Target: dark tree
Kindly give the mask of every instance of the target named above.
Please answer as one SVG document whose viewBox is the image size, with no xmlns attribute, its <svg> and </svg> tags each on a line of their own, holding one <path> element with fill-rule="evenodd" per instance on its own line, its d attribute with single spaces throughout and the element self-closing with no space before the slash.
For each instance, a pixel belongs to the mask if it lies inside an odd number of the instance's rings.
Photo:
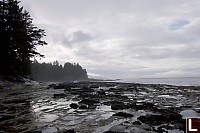
<svg viewBox="0 0 200 133">
<path fill-rule="evenodd" d="M 64 66 L 64 68 L 61 64 L 60 66 L 58 61 L 53 62 L 53 64 L 51 63 L 39 63 L 35 60 L 32 64 L 31 66 L 32 70 L 31 78 L 32 78 L 37 81 L 68 81 L 79 80 L 83 80 L 88 79 L 88 76 L 86 70 L 82 68 L 79 64 L 65 63 Z"/>
<path fill-rule="evenodd" d="M 0 70 L 0 74 L 2 74 L 9 75 L 7 74 L 15 75 L 19 75 L 24 76 L 30 74 L 30 65 L 31 63 L 30 58 L 34 56 L 44 56 L 37 52 L 36 51 L 36 46 L 48 44 L 46 42 L 41 40 L 41 38 L 45 36 L 45 34 L 44 30 L 40 29 L 39 29 L 33 25 L 31 15 L 25 10 L 22 9 L 24 8 L 19 6 L 19 1 L 17 0 L 0 0 L 0 38 L 1 36 L 0 43 L 0 63 L 1 61 Z"/>
</svg>

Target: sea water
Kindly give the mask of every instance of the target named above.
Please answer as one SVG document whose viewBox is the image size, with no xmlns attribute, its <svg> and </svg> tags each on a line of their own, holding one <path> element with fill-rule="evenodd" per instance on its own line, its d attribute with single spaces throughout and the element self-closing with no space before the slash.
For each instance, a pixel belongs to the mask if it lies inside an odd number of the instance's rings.
<svg viewBox="0 0 200 133">
<path fill-rule="evenodd" d="M 118 82 L 133 83 L 151 84 L 166 84 L 170 85 L 185 86 L 200 86 L 200 77 L 185 77 L 181 78 L 137 78 L 121 79 L 116 81 Z"/>
</svg>

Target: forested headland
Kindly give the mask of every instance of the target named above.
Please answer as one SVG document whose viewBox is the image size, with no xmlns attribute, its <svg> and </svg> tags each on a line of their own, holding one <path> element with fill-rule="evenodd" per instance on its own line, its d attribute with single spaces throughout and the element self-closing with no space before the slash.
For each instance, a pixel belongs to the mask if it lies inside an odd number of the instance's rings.
<svg viewBox="0 0 200 133">
<path fill-rule="evenodd" d="M 37 81 L 66 81 L 81 80 L 88 79 L 88 75 L 87 74 L 86 69 L 84 69 L 77 63 L 73 63 L 73 64 L 68 62 L 63 65 L 65 66 L 60 65 L 58 61 L 54 61 L 53 63 L 39 63 L 35 60 L 31 65 L 31 78 L 32 78 Z"/>
</svg>

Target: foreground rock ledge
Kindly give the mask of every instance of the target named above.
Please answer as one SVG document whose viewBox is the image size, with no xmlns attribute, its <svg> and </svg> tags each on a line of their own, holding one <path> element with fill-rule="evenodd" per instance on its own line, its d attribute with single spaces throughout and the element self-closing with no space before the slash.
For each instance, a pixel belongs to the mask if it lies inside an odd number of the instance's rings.
<svg viewBox="0 0 200 133">
<path fill-rule="evenodd" d="M 200 87 L 195 87 L 163 85 L 141 84 L 106 82 L 81 82 L 77 83 L 68 83 L 52 84 L 48 86 L 42 86 L 39 88 L 23 86 L 17 89 L 0 89 L 0 100 L 0 132 L 70 132 L 85 133 L 116 132 L 181 132 L 185 131 L 185 117 L 199 116 L 200 111 L 199 107 L 200 95 Z"/>
</svg>

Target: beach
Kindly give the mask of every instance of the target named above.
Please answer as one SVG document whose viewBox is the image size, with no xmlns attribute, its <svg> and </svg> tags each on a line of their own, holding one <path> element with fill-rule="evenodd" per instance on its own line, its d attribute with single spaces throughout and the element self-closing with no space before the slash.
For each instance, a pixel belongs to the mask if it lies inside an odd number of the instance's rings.
<svg viewBox="0 0 200 133">
<path fill-rule="evenodd" d="M 181 133 L 185 132 L 186 128 L 185 121 L 186 117 L 198 117 L 200 112 L 200 87 L 196 86 L 178 86 L 162 84 L 140 84 L 103 81 L 95 82 L 73 82 L 53 83 L 39 87 L 35 87 L 30 85 L 15 89 L 0 89 L 0 107 L 1 105 L 0 114 L 0 131 L 5 132 L 29 132 L 55 133 L 64 132 L 91 133 L 112 133 L 121 132 L 125 133 L 144 132 L 160 132 Z"/>
</svg>

